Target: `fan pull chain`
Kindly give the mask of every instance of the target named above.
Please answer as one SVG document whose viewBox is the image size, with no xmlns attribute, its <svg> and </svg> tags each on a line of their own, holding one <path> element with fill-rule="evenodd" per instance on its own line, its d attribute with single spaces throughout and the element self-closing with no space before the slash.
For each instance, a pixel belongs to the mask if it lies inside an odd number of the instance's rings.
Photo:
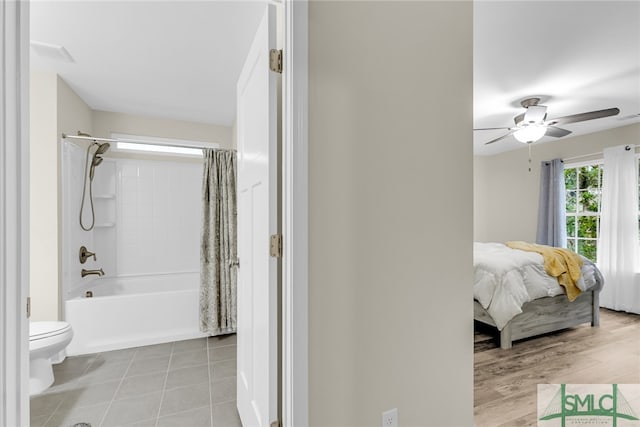
<svg viewBox="0 0 640 427">
<path fill-rule="evenodd" d="M 531 143 L 529 143 L 527 144 L 528 148 L 528 161 L 529 165 L 528 170 L 530 173 L 532 169 L 531 168 L 532 159 L 531 156 Z"/>
</svg>

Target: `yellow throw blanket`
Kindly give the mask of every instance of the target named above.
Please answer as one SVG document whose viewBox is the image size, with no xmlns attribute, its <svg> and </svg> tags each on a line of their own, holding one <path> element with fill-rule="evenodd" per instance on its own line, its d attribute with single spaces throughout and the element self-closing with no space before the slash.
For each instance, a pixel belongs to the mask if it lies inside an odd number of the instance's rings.
<svg viewBox="0 0 640 427">
<path fill-rule="evenodd" d="M 569 301 L 574 301 L 582 291 L 575 285 L 580 278 L 583 262 L 579 255 L 567 249 L 535 244 L 519 241 L 511 241 L 505 243 L 509 248 L 538 253 L 543 256 L 545 271 L 551 276 L 557 278 L 559 284 L 565 288 Z"/>
</svg>

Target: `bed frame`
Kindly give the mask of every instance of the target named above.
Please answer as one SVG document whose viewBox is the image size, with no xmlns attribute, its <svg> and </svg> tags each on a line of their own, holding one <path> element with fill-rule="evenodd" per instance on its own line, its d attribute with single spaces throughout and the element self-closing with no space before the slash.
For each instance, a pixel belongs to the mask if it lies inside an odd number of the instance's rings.
<svg viewBox="0 0 640 427">
<path fill-rule="evenodd" d="M 552 297 L 541 298 L 524 304 L 522 308 L 523 312 L 514 317 L 500 332 L 500 348 L 505 349 L 511 349 L 513 341 L 543 334 L 571 327 L 590 322 L 592 327 L 599 326 L 599 290 L 581 293 L 573 302 L 569 302 L 565 294 Z M 474 300 L 474 319 L 481 322 L 496 327 L 495 323 L 490 315 L 478 302 Z"/>
</svg>

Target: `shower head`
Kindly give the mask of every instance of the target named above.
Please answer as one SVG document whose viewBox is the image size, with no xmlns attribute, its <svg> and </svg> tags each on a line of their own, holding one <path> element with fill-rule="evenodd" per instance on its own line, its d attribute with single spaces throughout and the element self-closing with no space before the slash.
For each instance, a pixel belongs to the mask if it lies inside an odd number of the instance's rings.
<svg viewBox="0 0 640 427">
<path fill-rule="evenodd" d="M 99 165 L 104 159 L 100 156 L 103 154 L 109 149 L 110 145 L 109 143 L 104 143 L 100 144 L 96 142 L 95 144 L 99 146 L 94 153 L 91 165 L 90 174 L 89 173 L 90 180 L 93 180 L 95 169 L 95 167 Z"/>
<path fill-rule="evenodd" d="M 106 143 L 98 144 L 98 147 L 94 155 L 99 155 L 103 154 L 110 148 L 110 144 L 105 142 Z"/>
</svg>

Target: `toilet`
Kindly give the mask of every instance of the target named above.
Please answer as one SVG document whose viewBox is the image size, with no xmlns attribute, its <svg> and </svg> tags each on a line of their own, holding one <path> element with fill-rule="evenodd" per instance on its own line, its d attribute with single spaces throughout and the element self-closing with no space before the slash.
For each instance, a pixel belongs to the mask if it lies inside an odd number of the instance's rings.
<svg viewBox="0 0 640 427">
<path fill-rule="evenodd" d="M 65 349 L 70 342 L 73 336 L 73 332 L 71 326 L 67 322 L 57 321 L 34 321 L 29 324 L 30 331 L 29 336 L 30 372 L 30 378 L 29 382 L 30 390 L 30 395 L 38 394 L 45 390 L 53 384 L 54 380 L 52 364 L 62 363 L 66 356 Z"/>
</svg>

